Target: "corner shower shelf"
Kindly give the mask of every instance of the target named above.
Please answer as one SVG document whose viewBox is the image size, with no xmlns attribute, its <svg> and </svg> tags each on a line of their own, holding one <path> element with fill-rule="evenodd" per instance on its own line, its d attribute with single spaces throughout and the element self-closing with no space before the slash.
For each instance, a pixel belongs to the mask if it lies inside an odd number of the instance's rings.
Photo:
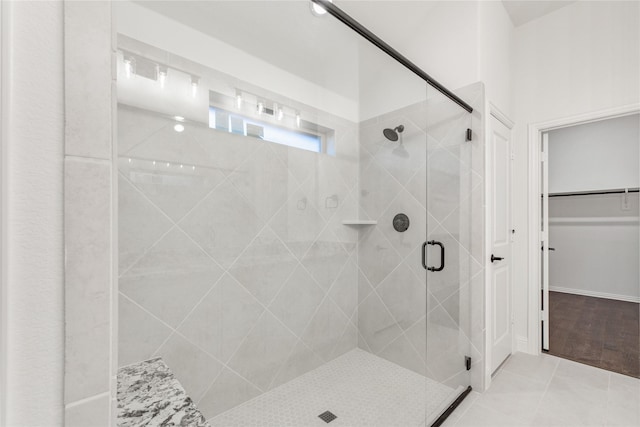
<svg viewBox="0 0 640 427">
<path fill-rule="evenodd" d="M 374 220 L 355 219 L 351 219 L 349 220 L 343 220 L 342 223 L 344 225 L 363 225 L 361 226 L 368 225 L 376 225 L 378 221 Z"/>
</svg>

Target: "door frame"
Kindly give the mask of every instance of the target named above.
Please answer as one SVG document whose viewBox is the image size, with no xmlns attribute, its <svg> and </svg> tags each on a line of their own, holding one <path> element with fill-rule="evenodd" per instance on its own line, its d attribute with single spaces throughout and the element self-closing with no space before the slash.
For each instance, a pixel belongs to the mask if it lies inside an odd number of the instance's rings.
<svg viewBox="0 0 640 427">
<path fill-rule="evenodd" d="M 492 116 L 508 128 L 512 136 L 515 123 L 495 105 L 491 102 L 487 102 L 487 106 L 485 111 L 488 111 L 485 129 L 485 169 L 485 193 L 484 197 L 485 203 L 485 230 L 484 249 L 485 257 L 484 261 L 485 301 L 484 324 L 485 322 L 484 377 L 484 390 L 488 389 L 492 380 L 492 349 L 490 344 L 492 335 L 493 298 L 491 282 L 491 265 L 489 258 L 492 250 L 490 237 L 493 233 L 492 222 L 492 207 L 490 201 L 492 196 L 491 191 L 493 164 L 493 153 L 488 142 L 492 132 L 491 120 Z M 513 275 L 510 275 L 509 281 L 509 285 L 511 289 L 511 307 L 513 307 Z M 515 336 L 512 329 L 512 352 L 515 348 Z M 513 181 L 513 168 L 510 168 L 510 180 Z M 513 157 L 513 138 L 511 141 L 511 153 Z M 509 215 L 512 222 L 511 214 L 512 210 L 511 201 Z"/>
<path fill-rule="evenodd" d="M 527 353 L 536 355 L 541 353 L 542 344 L 541 317 L 541 298 L 540 294 L 541 282 L 541 259 L 539 227 L 541 220 L 540 182 L 541 178 L 540 167 L 540 144 L 542 140 L 542 134 L 553 130 L 625 116 L 640 113 L 640 103 L 635 103 L 618 107 L 610 108 L 537 123 L 529 123 L 528 128 L 528 152 L 529 156 L 528 173 L 528 187 L 527 194 L 529 219 L 528 224 L 528 270 L 529 274 L 528 293 L 528 312 L 527 316 L 528 326 L 528 334 Z"/>
<path fill-rule="evenodd" d="M 8 252 L 7 237 L 7 178 L 8 112 L 9 96 L 8 92 L 9 64 L 7 59 L 8 55 L 9 31 L 9 20 L 7 10 L 10 6 L 5 2 L 0 2 L 0 425 L 6 425 L 7 409 L 7 359 L 8 349 L 7 338 L 8 330 L 7 297 L 8 291 L 7 268 L 7 256 Z"/>
</svg>

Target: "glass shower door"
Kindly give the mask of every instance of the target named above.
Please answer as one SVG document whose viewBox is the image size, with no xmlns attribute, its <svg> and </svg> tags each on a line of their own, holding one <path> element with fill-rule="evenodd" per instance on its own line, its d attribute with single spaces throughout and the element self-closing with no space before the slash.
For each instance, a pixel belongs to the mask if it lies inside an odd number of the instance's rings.
<svg viewBox="0 0 640 427">
<path fill-rule="evenodd" d="M 481 265 L 472 258 L 471 211 L 474 192 L 482 192 L 480 175 L 472 170 L 472 146 L 466 131 L 471 128 L 471 115 L 433 88 L 429 87 L 426 113 L 427 129 L 427 156 L 426 179 L 427 214 L 427 234 L 424 246 L 425 257 L 427 310 L 426 329 L 426 361 L 428 406 L 426 423 L 431 426 L 470 385 L 470 367 L 473 360 L 471 340 L 470 301 L 470 279 L 481 270 Z"/>
</svg>

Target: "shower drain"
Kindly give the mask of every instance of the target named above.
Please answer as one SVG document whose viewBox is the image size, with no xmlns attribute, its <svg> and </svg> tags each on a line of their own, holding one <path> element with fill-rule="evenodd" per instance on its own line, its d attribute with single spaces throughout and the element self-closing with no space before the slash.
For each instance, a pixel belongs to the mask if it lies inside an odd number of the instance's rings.
<svg viewBox="0 0 640 427">
<path fill-rule="evenodd" d="M 318 416 L 319 418 L 327 423 L 329 423 L 337 418 L 338 417 L 329 411 L 326 411 Z"/>
</svg>

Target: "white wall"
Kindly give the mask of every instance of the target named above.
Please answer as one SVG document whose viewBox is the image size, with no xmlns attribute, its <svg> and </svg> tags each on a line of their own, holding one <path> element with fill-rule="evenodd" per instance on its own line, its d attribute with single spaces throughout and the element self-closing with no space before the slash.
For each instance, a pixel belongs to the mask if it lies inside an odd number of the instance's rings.
<svg viewBox="0 0 640 427">
<path fill-rule="evenodd" d="M 492 103 L 511 119 L 513 119 L 512 82 L 512 50 L 514 31 L 514 27 L 501 1 L 481 1 L 479 7 L 478 56 L 478 80 L 483 81 L 488 101 Z"/>
<path fill-rule="evenodd" d="M 63 6 L 61 2 L 3 2 L 3 13 L 7 13 L 8 56 L 12 59 L 3 72 L 8 71 L 5 104 L 8 108 L 6 112 L 7 162 L 7 253 L 8 305 L 7 403 L 6 424 L 10 426 L 61 425 L 63 417 L 63 359 L 64 355 L 63 294 L 63 122 Z"/>
<path fill-rule="evenodd" d="M 435 79 L 452 91 L 480 81 L 484 81 L 488 100 L 509 116 L 513 116 L 511 89 L 511 65 L 513 25 L 501 2 L 495 1 L 432 1 L 426 2 L 404 1 L 343 1 L 338 2 L 339 6 Z M 365 69 L 361 72 L 363 104 L 364 108 L 360 117 L 364 119 L 408 105 L 400 103 L 408 100 L 407 91 L 402 92 L 398 90 L 398 82 L 409 79 L 401 70 L 393 69 L 396 79 L 390 77 L 391 66 L 382 71 Z M 416 87 L 413 82 L 405 82 L 408 88 Z"/>
<path fill-rule="evenodd" d="M 426 2 L 404 1 L 364 1 L 336 0 L 337 5 L 421 68 L 435 79 L 452 90 L 474 83 L 478 80 L 477 54 L 478 2 L 472 1 L 430 1 Z"/>
<path fill-rule="evenodd" d="M 638 193 L 627 195 L 629 206 L 628 210 L 622 210 L 623 195 L 618 194 L 563 197 L 554 197 L 550 199 L 549 209 L 550 223 L 549 221 L 550 245 L 556 249 L 549 254 L 550 280 L 550 289 L 584 295 L 640 302 L 639 236 L 638 217 Z"/>
<path fill-rule="evenodd" d="M 518 340 L 524 344 L 519 348 L 537 352 L 534 346 L 528 346 L 528 257 L 531 250 L 536 250 L 537 243 L 528 241 L 527 232 L 529 217 L 527 196 L 529 163 L 528 156 L 527 125 L 534 123 L 640 102 L 640 2 L 601 2 L 579 1 L 515 29 L 514 50 L 514 99 L 516 123 L 514 137 L 515 158 L 513 187 L 515 240 L 513 251 L 515 329 Z"/>
<path fill-rule="evenodd" d="M 640 183 L 640 166 L 638 161 L 640 154 L 640 114 L 627 116 L 549 131 L 549 193 L 630 188 L 637 188 Z"/>
<path fill-rule="evenodd" d="M 550 253 L 550 289 L 584 295 L 640 302 L 640 288 L 638 216 L 638 192 L 624 196 L 619 194 L 559 197 L 551 197 L 549 203 L 549 220 L 550 246 L 557 249 Z M 549 132 L 549 192 L 554 193 L 617 189 L 638 187 L 640 179 L 640 114 L 626 116 L 558 129 Z M 628 208 L 623 209 L 623 203 L 626 199 Z"/>
<path fill-rule="evenodd" d="M 7 365 L 7 333 L 7 282 L 6 278 L 7 254 L 6 234 L 7 212 L 6 204 L 7 190 L 6 157 L 6 123 L 9 117 L 6 117 L 8 101 L 6 95 L 8 77 L 6 69 L 8 64 L 6 56 L 7 52 L 8 36 L 7 15 L 4 11 L 4 5 L 0 2 L 0 425 L 6 425 Z"/>
</svg>

